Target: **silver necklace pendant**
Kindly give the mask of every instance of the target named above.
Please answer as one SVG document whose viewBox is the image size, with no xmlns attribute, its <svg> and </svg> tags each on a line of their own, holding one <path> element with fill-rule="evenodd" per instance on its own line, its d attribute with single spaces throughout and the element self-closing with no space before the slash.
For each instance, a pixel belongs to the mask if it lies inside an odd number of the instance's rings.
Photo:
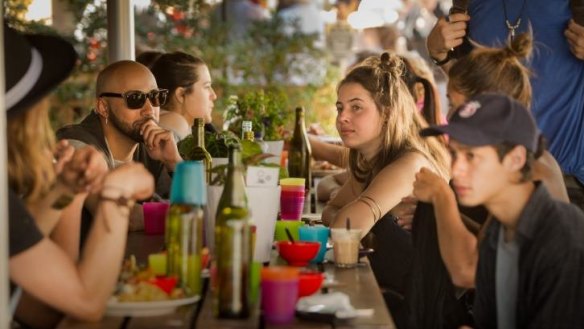
<svg viewBox="0 0 584 329">
<path fill-rule="evenodd" d="M 521 18 L 518 18 L 517 22 L 513 25 L 512 26 L 508 19 L 505 20 L 506 25 L 511 38 L 511 40 L 513 40 L 515 36 L 515 32 L 517 28 L 518 29 L 521 23 Z"/>
</svg>

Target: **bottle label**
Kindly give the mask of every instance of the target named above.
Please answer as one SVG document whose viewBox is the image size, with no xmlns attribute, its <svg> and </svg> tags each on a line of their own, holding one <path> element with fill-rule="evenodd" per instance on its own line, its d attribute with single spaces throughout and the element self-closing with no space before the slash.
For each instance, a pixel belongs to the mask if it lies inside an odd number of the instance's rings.
<svg viewBox="0 0 584 329">
<path fill-rule="evenodd" d="M 231 229 L 233 242 L 231 251 L 232 255 L 232 282 L 233 286 L 231 299 L 233 304 L 232 305 L 234 311 L 239 312 L 242 308 L 241 300 L 242 286 L 243 261 L 242 248 L 244 237 L 244 222 L 240 220 L 227 220 L 226 226 Z"/>
</svg>

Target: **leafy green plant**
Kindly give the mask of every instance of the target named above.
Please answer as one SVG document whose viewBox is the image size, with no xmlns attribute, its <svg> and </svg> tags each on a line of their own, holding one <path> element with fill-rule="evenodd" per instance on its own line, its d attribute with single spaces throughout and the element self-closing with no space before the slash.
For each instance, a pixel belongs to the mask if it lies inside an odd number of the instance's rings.
<svg viewBox="0 0 584 329">
<path fill-rule="evenodd" d="M 307 122 L 319 122 L 327 131 L 334 132 L 334 99 L 336 82 L 340 77 L 333 65 L 329 65 L 325 51 L 315 46 L 316 36 L 290 32 L 288 24 L 275 15 L 273 19 L 255 22 L 250 26 L 246 34 L 235 38 L 231 34 L 232 22 L 221 15 L 223 2 L 199 0 L 153 0 L 147 9 L 135 11 L 135 37 L 138 53 L 143 50 L 183 51 L 203 58 L 209 67 L 218 98 L 215 104 L 215 109 L 223 109 L 230 105 L 227 95 L 238 95 L 242 98 L 249 93 L 257 93 L 261 89 L 265 90 L 265 94 L 280 93 L 286 97 L 278 115 L 254 118 L 254 130 L 261 134 L 265 125 L 264 140 L 280 139 L 283 127 L 291 127 L 292 109 L 301 105 L 311 110 L 307 113 Z M 107 65 L 107 52 L 108 48 L 106 0 L 59 0 L 67 6 L 60 7 L 72 15 L 63 16 L 72 21 L 62 25 L 65 30 L 51 31 L 57 32 L 73 43 L 79 55 L 79 64 L 70 79 L 60 85 L 52 99 L 51 119 L 55 128 L 74 122 L 86 115 L 94 104 L 94 89 L 96 73 Z M 4 5 L 5 21 L 21 30 L 29 32 L 49 32 L 53 29 L 44 22 L 28 22 L 23 19 L 31 0 L 5 0 Z M 324 68 L 328 73 L 323 81 L 307 79 L 306 84 L 293 84 L 294 77 L 305 77 Z M 222 111 L 216 110 L 213 119 L 217 126 L 222 125 Z M 230 128 L 239 131 L 239 123 Z M 68 31 L 68 26 L 75 26 L 73 31 Z M 314 60 L 297 60 L 309 57 Z M 268 104 L 266 111 L 272 113 Z"/>
<path fill-rule="evenodd" d="M 273 155 L 264 153 L 261 147 L 258 143 L 246 140 L 241 140 L 231 131 L 214 132 L 205 132 L 205 147 L 213 158 L 223 158 L 228 157 L 228 150 L 230 145 L 241 145 L 242 153 L 242 161 L 245 167 L 250 166 L 259 166 L 278 167 L 278 165 L 266 163 L 262 162 Z M 188 135 L 176 145 L 183 159 L 192 159 L 191 153 L 194 148 L 194 139 L 192 135 Z M 214 179 L 210 183 L 210 185 L 223 185 L 225 181 L 227 165 L 217 165 L 212 170 Z M 280 175 L 284 173 L 281 170 Z"/>
<path fill-rule="evenodd" d="M 224 119 L 228 124 L 230 130 L 235 131 L 240 131 L 242 121 L 252 121 L 252 127 L 257 134 L 265 140 L 278 140 L 283 138 L 284 127 L 291 120 L 291 113 L 288 109 L 288 100 L 286 94 L 281 91 L 267 91 L 261 90 L 256 91 L 252 91 L 244 93 L 239 96 L 230 96 L 228 102 L 224 115 Z"/>
</svg>

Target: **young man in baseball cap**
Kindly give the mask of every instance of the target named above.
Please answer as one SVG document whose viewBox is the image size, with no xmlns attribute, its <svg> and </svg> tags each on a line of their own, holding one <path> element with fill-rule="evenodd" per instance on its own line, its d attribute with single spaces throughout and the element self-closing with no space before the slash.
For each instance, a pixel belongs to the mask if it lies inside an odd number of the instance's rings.
<svg viewBox="0 0 584 329">
<path fill-rule="evenodd" d="M 584 246 L 584 214 L 573 205 L 553 200 L 543 185 L 531 179 L 533 162 L 543 151 L 539 130 L 529 112 L 517 102 L 503 95 L 483 94 L 472 99 L 456 110 L 448 125 L 432 126 L 421 131 L 424 136 L 447 134 L 452 157 L 451 174 L 454 193 L 448 185 L 435 179 L 424 168 L 418 173 L 414 185 L 414 194 L 422 201 L 432 203 L 437 221 L 441 255 L 446 263 L 455 259 L 467 259 L 459 266 L 477 270 L 466 282 L 453 280 L 456 285 L 477 288 L 473 312 L 477 328 L 553 327 L 575 328 L 584 326 Z M 490 218 L 482 229 L 483 238 L 479 241 L 463 226 L 457 211 L 456 201 L 463 206 L 483 205 L 490 212 Z"/>
</svg>

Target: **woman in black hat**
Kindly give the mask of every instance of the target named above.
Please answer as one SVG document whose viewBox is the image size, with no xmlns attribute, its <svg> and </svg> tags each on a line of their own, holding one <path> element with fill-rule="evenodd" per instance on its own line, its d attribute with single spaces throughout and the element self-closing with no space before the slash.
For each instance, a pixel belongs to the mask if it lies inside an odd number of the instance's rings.
<svg viewBox="0 0 584 329">
<path fill-rule="evenodd" d="M 68 76 L 78 58 L 71 45 L 59 38 L 39 35 L 22 35 L 4 25 L 6 87 L 8 175 L 9 179 L 9 264 L 11 284 L 11 300 L 13 308 L 18 303 L 21 287 L 25 295 L 14 318 L 30 326 L 50 326 L 39 306 L 44 304 L 65 314 L 79 319 L 96 320 L 101 317 L 116 282 L 124 252 L 127 232 L 129 209 L 135 200 L 149 197 L 153 190 L 153 178 L 141 164 L 129 163 L 109 172 L 101 161 L 102 156 L 93 148 L 74 150 L 64 141 L 55 146 L 55 139 L 49 123 L 47 94 Z M 49 237 L 62 212 L 76 195 L 83 195 L 96 192 L 98 201 L 95 222 L 78 263 Z"/>
</svg>

